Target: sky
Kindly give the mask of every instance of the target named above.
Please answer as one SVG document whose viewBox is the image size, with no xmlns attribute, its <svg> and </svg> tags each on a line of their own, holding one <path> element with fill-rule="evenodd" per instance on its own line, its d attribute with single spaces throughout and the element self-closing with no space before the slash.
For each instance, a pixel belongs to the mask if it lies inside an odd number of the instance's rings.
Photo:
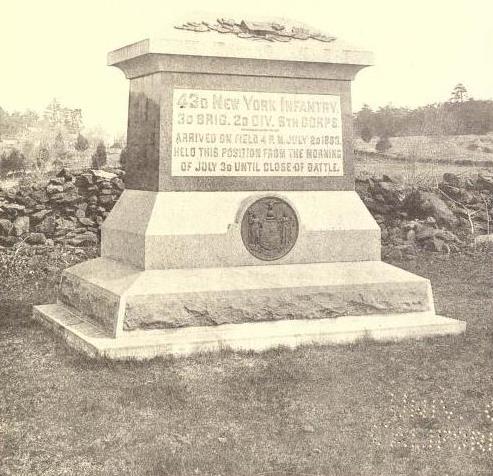
<svg viewBox="0 0 493 476">
<path fill-rule="evenodd" d="M 8 111 L 32 109 L 41 113 L 52 98 L 57 98 L 64 106 L 82 108 L 85 127 L 101 126 L 115 136 L 126 131 L 129 83 L 120 70 L 106 66 L 106 55 L 110 51 L 145 38 L 158 36 L 173 18 L 202 18 L 198 12 L 208 12 L 239 20 L 259 17 L 280 16 L 303 22 L 375 53 L 375 65 L 359 72 L 353 85 L 353 109 L 358 111 L 365 102 L 374 108 L 385 105 L 413 107 L 447 100 L 453 87 L 462 81 L 473 98 L 480 99 L 493 99 L 493 0 L 485 0 L 251 0 L 245 1 L 205 0 L 0 0 L 0 106 Z"/>
</svg>

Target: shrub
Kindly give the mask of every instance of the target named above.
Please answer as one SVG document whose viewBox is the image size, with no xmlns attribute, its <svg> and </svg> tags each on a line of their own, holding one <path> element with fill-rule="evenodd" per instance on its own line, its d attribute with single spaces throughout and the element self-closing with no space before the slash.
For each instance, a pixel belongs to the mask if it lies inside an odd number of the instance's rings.
<svg viewBox="0 0 493 476">
<path fill-rule="evenodd" d="M 375 149 L 379 152 L 384 152 L 388 150 L 392 147 L 392 145 L 388 137 L 386 136 L 382 136 L 378 141 L 375 146 Z"/>
<path fill-rule="evenodd" d="M 25 157 L 19 150 L 14 148 L 8 155 L 4 153 L 1 158 L 0 169 L 2 174 L 5 174 L 11 171 L 17 171 L 23 169 L 25 165 Z"/>
<path fill-rule="evenodd" d="M 79 134 L 77 138 L 77 140 L 75 144 L 75 149 L 80 152 L 82 152 L 88 149 L 89 145 L 89 143 L 88 141 L 83 135 Z"/>
<path fill-rule="evenodd" d="M 126 147 L 124 147 L 121 151 L 119 161 L 120 159 L 120 165 L 123 170 L 125 170 L 129 154 L 128 152 L 128 148 Z"/>
<path fill-rule="evenodd" d="M 95 152 L 92 156 L 92 168 L 95 169 L 99 169 L 106 164 L 107 160 L 107 157 L 106 148 L 103 142 L 99 142 Z"/>
<path fill-rule="evenodd" d="M 360 138 L 361 136 L 362 140 L 368 143 L 370 142 L 373 136 L 372 132 L 371 132 L 370 128 L 365 126 L 366 127 L 363 127 L 360 133 Z"/>
</svg>

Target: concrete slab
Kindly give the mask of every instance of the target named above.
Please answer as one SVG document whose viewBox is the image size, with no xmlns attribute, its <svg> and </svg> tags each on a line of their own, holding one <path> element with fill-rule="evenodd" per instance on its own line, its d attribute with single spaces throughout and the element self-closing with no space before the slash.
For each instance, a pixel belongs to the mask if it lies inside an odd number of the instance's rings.
<svg viewBox="0 0 493 476">
<path fill-rule="evenodd" d="M 300 320 L 230 324 L 212 327 L 193 327 L 177 329 L 138 331 L 130 332 L 119 338 L 115 339 L 104 333 L 98 327 L 72 314 L 64 305 L 43 305 L 34 307 L 34 318 L 58 333 L 73 347 L 89 355 L 120 360 L 134 359 L 139 360 L 168 355 L 181 356 L 203 351 L 218 351 L 226 348 L 259 351 L 278 346 L 296 347 L 300 345 L 321 344 L 345 344 L 368 338 L 381 341 L 397 340 L 464 333 L 466 326 L 465 322 L 435 315 L 431 312 L 364 316 L 345 316 L 334 319 Z"/>
</svg>

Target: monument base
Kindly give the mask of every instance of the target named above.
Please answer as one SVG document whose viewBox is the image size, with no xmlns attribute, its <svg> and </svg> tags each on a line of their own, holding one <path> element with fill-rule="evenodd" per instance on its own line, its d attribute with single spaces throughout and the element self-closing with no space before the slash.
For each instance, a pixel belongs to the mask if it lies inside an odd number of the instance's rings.
<svg viewBox="0 0 493 476">
<path fill-rule="evenodd" d="M 397 340 L 454 334 L 459 334 L 465 330 L 465 322 L 435 315 L 434 313 L 410 313 L 383 315 L 349 316 L 311 320 L 291 320 L 234 324 L 226 324 L 215 327 L 192 327 L 176 329 L 137 331 L 130 332 L 120 338 L 111 338 L 95 325 L 74 315 L 63 306 L 54 304 L 35 306 L 33 317 L 59 334 L 73 347 L 93 357 L 100 357 L 118 360 L 136 359 L 141 360 L 162 356 L 182 356 L 200 352 L 219 351 L 224 349 L 260 351 L 279 346 L 294 347 L 301 345 L 320 344 L 347 344 L 363 339 L 370 339 L 382 341 Z"/>
<path fill-rule="evenodd" d="M 299 344 L 350 342 L 366 336 L 377 339 L 396 339 L 463 332 L 465 323 L 435 315 L 430 281 L 380 261 L 323 263 L 215 268 L 144 270 L 103 257 L 79 264 L 65 271 L 61 283 L 58 304 L 35 307 L 35 317 L 62 333 L 69 343 L 91 354 L 115 358 L 150 358 L 157 355 L 189 353 L 226 347 L 247 350 L 260 350 L 279 345 L 294 346 Z"/>
</svg>

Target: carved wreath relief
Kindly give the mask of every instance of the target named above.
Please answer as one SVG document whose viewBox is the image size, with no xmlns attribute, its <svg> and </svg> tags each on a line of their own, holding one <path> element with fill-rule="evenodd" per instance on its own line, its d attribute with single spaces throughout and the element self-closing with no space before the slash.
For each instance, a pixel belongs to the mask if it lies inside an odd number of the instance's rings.
<svg viewBox="0 0 493 476">
<path fill-rule="evenodd" d="M 205 22 L 206 21 L 198 22 L 191 21 L 175 27 L 176 29 L 188 30 L 196 32 L 205 32 L 214 31 L 220 33 L 230 33 L 234 34 L 240 38 L 245 38 L 255 40 L 262 40 L 284 42 L 288 42 L 294 39 L 299 40 L 306 40 L 311 38 L 323 42 L 330 42 L 336 39 L 334 36 L 324 34 L 320 32 L 314 32 L 302 27 L 291 26 L 268 22 L 255 22 L 245 21 L 237 22 L 232 19 L 218 18 L 217 23 Z"/>
<path fill-rule="evenodd" d="M 258 200 L 251 205 L 246 211 L 242 219 L 241 228 L 241 234 L 243 242 L 248 251 L 254 256 L 259 259 L 268 261 L 279 259 L 287 254 L 293 247 L 298 237 L 299 227 L 297 218 L 295 213 L 291 206 L 281 199 L 274 197 L 266 197 Z"/>
</svg>

